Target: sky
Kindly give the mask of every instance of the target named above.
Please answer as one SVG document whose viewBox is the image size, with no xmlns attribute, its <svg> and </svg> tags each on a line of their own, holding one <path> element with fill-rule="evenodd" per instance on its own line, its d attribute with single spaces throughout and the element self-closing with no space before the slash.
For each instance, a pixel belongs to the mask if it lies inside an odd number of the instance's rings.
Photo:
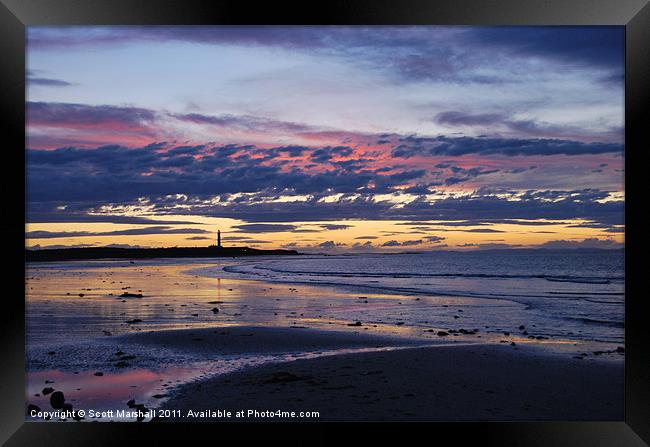
<svg viewBox="0 0 650 447">
<path fill-rule="evenodd" d="M 26 246 L 32 248 L 103 246 L 207 246 L 220 228 L 224 245 L 263 248 L 291 248 L 307 252 L 384 252 L 510 248 L 622 248 L 624 240 L 624 27 L 456 27 L 438 26 L 308 27 L 248 26 L 120 27 L 29 27 L 27 31 L 27 99 L 26 136 L 27 190 Z"/>
</svg>

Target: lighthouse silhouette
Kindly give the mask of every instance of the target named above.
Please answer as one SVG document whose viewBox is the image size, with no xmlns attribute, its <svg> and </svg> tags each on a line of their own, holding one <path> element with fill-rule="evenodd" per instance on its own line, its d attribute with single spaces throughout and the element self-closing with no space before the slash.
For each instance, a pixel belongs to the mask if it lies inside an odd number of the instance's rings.
<svg viewBox="0 0 650 447">
<path fill-rule="evenodd" d="M 217 248 L 222 248 L 221 239 L 221 233 L 219 229 L 217 232 Z"/>
</svg>

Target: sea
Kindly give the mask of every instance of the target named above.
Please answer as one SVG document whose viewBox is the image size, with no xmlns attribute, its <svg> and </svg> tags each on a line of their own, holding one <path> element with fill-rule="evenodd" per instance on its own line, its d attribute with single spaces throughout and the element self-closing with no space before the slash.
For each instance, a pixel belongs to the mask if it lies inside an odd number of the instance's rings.
<svg viewBox="0 0 650 447">
<path fill-rule="evenodd" d="M 49 398 L 42 389 L 49 386 L 62 390 L 75 408 L 123 409 L 130 399 L 152 408 L 162 403 L 181 384 L 265 363 L 332 354 L 328 352 L 241 353 L 209 358 L 189 350 L 135 343 L 124 337 L 162 330 L 261 326 L 351 332 L 421 338 L 428 343 L 450 342 L 532 344 L 574 356 L 583 355 L 590 361 L 599 351 L 619 362 L 624 357 L 616 350 L 624 347 L 625 323 L 625 275 L 624 252 L 617 250 L 513 250 L 498 251 L 333 255 L 318 254 L 240 258 L 196 259 L 109 260 L 31 263 L 26 266 L 26 328 L 27 402 L 49 409 Z M 127 367 L 119 367 L 120 359 L 131 358 Z M 143 297 L 122 297 L 124 293 L 139 294 Z M 451 336 L 439 337 L 438 331 L 447 331 Z M 217 302 L 219 313 L 211 312 Z"/>
<path fill-rule="evenodd" d="M 285 257 L 279 259 L 252 260 L 221 268 L 224 272 L 238 278 L 278 282 L 316 284 L 402 295 L 471 298 L 481 299 L 488 308 L 491 301 L 516 303 L 527 315 L 525 319 L 539 322 L 547 336 L 563 336 L 592 341 L 623 342 L 625 294 L 624 252 L 619 250 L 499 250 L 495 251 L 413 253 L 382 255 L 370 254 L 358 255 Z M 484 324 L 503 324 L 509 315 L 497 315 L 498 322 L 489 320 L 486 314 Z M 205 269 L 202 274 L 216 273 L 216 269 Z"/>
</svg>

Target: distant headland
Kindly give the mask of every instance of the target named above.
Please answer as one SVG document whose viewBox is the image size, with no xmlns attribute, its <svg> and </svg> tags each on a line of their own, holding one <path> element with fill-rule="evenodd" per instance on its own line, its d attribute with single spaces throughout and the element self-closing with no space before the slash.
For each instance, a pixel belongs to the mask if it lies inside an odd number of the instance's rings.
<svg viewBox="0 0 650 447">
<path fill-rule="evenodd" d="M 179 247 L 157 248 L 128 248 L 106 247 L 74 248 L 45 249 L 35 250 L 26 249 L 26 262 L 33 262 L 58 261 L 101 259 L 141 259 L 164 258 L 196 258 L 262 256 L 291 255 L 298 255 L 298 251 L 281 249 L 269 250 L 257 249 L 246 247 L 223 247 L 214 245 L 207 247 Z"/>
</svg>

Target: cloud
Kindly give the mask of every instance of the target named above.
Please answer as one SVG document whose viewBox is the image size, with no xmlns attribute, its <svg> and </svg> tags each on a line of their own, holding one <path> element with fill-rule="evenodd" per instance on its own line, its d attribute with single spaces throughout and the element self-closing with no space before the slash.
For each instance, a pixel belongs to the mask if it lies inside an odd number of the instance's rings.
<svg viewBox="0 0 650 447">
<path fill-rule="evenodd" d="M 462 248 L 476 248 L 480 250 L 492 250 L 515 249 L 537 249 L 556 250 L 579 249 L 623 249 L 625 244 L 609 239 L 587 238 L 582 240 L 552 240 L 539 244 L 526 246 L 519 244 L 497 243 L 465 243 L 458 246 Z"/>
<path fill-rule="evenodd" d="M 69 231 L 55 232 L 40 230 L 30 231 L 25 233 L 26 239 L 42 239 L 57 238 L 76 237 L 99 236 L 111 236 L 134 235 L 167 234 L 189 234 L 210 233 L 210 231 L 198 229 L 186 228 L 174 228 L 167 226 L 156 226 L 154 227 L 149 227 L 110 231 L 104 232 L 74 231 Z"/>
<path fill-rule="evenodd" d="M 392 150 L 392 156 L 400 158 L 409 158 L 417 155 L 438 156 L 460 156 L 472 154 L 483 155 L 520 156 L 580 155 L 613 153 L 623 154 L 623 145 L 616 143 L 602 143 L 598 142 L 588 143 L 577 141 L 557 139 L 526 139 L 504 138 L 456 137 L 441 136 L 435 137 L 423 137 L 409 136 L 400 139 L 400 144 Z"/>
<path fill-rule="evenodd" d="M 181 122 L 221 127 L 222 128 L 233 128 L 248 131 L 263 131 L 267 132 L 272 131 L 289 133 L 292 134 L 304 132 L 317 132 L 319 128 L 294 122 L 280 121 L 262 117 L 246 115 L 235 115 L 231 114 L 211 115 L 196 113 L 188 113 L 186 114 L 167 114 L 167 117 L 175 119 Z M 284 152 L 297 156 L 296 153 L 298 146 L 288 146 L 284 148 Z"/>
<path fill-rule="evenodd" d="M 618 249 L 623 248 L 623 244 L 620 243 L 611 239 L 587 238 L 581 241 L 569 240 L 557 240 L 549 241 L 539 245 L 540 248 L 555 249 L 572 249 L 585 248 Z"/>
<path fill-rule="evenodd" d="M 207 44 L 278 46 L 296 49 L 319 47 L 324 46 L 329 35 L 316 28 L 308 27 L 262 26 L 125 26 L 106 28 L 86 26 L 69 29 L 50 27 L 41 27 L 28 30 L 28 44 L 31 48 L 40 49 L 76 46 L 88 46 L 93 47 L 111 45 L 126 45 L 136 42 L 157 42 L 176 41 Z"/>
<path fill-rule="evenodd" d="M 582 26 L 559 27 L 553 26 L 535 26 L 533 27 L 518 27 L 514 29 L 510 27 L 479 27 L 471 29 L 466 36 L 468 41 L 482 46 L 498 48 L 512 55 L 529 56 L 536 56 L 551 60 L 559 61 L 568 66 L 575 65 L 592 66 L 613 69 L 622 69 L 624 58 L 624 27 L 616 26 L 586 27 Z"/>
<path fill-rule="evenodd" d="M 319 226 L 322 228 L 329 230 L 338 230 L 347 229 L 352 227 L 351 225 L 343 224 L 320 224 Z"/>
<path fill-rule="evenodd" d="M 333 241 L 326 241 L 316 245 L 316 247 L 327 250 L 331 250 L 337 248 L 346 246 L 346 244 L 342 243 L 337 243 Z"/>
<path fill-rule="evenodd" d="M 515 135 L 519 137 L 554 139 L 572 139 L 588 136 L 584 128 L 570 125 L 560 125 L 547 123 L 532 119 L 516 119 L 507 113 L 476 113 L 451 110 L 438 113 L 433 120 L 437 123 L 452 128 L 464 128 L 468 127 L 481 129 L 493 135 Z M 617 127 L 607 127 L 598 132 L 589 132 L 589 138 L 599 138 L 611 141 L 622 141 L 623 131 Z"/>
<path fill-rule="evenodd" d="M 233 227 L 244 233 L 263 233 L 286 232 L 290 232 L 295 231 L 297 227 L 295 225 L 277 224 L 243 224 L 241 225 L 237 225 Z"/>
<path fill-rule="evenodd" d="M 395 240 L 390 240 L 382 244 L 382 247 L 388 247 L 407 246 L 411 246 L 423 244 L 421 239 L 419 240 L 410 240 L 399 242 Z"/>
<path fill-rule="evenodd" d="M 289 188 L 293 194 L 313 194 L 328 190 L 336 192 L 351 193 L 366 189 L 371 182 L 373 193 L 389 192 L 396 187 L 425 174 L 423 169 L 405 169 L 395 172 L 386 173 L 382 170 L 366 169 L 360 172 L 309 170 L 294 168 L 287 169 L 284 161 L 264 164 L 246 154 L 256 149 L 250 146 L 223 145 L 219 146 L 171 147 L 164 144 L 152 144 L 143 147 L 131 148 L 115 145 L 101 146 L 95 149 L 68 147 L 51 150 L 31 149 L 27 151 L 28 177 L 30 184 L 30 200 L 39 202 L 46 201 L 68 201 L 73 202 L 87 200 L 121 201 L 144 196 L 188 194 L 198 195 L 254 192 L 272 188 L 278 192 Z M 200 157 L 190 156 L 187 152 L 200 152 Z"/>
<path fill-rule="evenodd" d="M 570 147 L 589 156 L 609 154 L 610 145 L 559 140 L 524 140 L 456 137 L 404 137 L 398 147 L 408 145 L 410 153 L 403 164 L 387 157 L 359 157 L 359 166 L 352 170 L 331 168 L 341 154 L 357 155 L 359 149 L 352 147 L 308 147 L 280 146 L 267 148 L 254 145 L 220 144 L 181 144 L 157 143 L 134 147 L 107 145 L 94 148 L 64 147 L 51 150 L 27 149 L 28 217 L 29 222 L 102 221 L 134 220 L 139 218 L 111 216 L 110 209 L 114 204 L 143 210 L 149 215 L 196 215 L 237 218 L 251 223 L 364 219 L 425 221 L 429 219 L 438 221 L 437 226 L 476 225 L 505 222 L 534 225 L 537 219 L 561 220 L 576 219 L 592 221 L 608 227 L 622 223 L 624 200 L 611 198 L 608 189 L 535 189 L 522 192 L 528 180 L 516 186 L 520 189 L 481 188 L 463 195 L 431 199 L 427 195 L 444 192 L 444 188 L 483 177 L 489 185 L 507 174 L 500 168 L 463 167 L 450 160 L 436 160 L 432 152 L 440 151 L 450 158 L 456 150 L 462 156 L 530 153 L 543 154 L 550 147 L 569 153 Z M 314 165 L 289 164 L 286 155 L 293 150 Z M 324 164 L 313 163 L 311 153 L 323 150 L 316 158 L 324 157 Z M 431 157 L 430 166 L 420 158 L 407 159 L 418 154 Z M 319 230 L 295 227 L 282 231 L 306 232 Z M 540 182 L 548 181 L 549 172 L 536 173 Z M 410 191 L 408 186 L 425 186 L 420 192 Z M 565 181 L 571 185 L 576 180 L 572 173 Z M 332 225 L 319 227 L 326 230 L 338 229 Z M 391 197 L 409 199 L 393 201 Z M 439 179 L 437 187 L 432 179 Z"/>
<path fill-rule="evenodd" d="M 524 225 L 540 225 L 559 224 L 571 220 L 581 220 L 599 223 L 607 227 L 624 224 L 625 201 L 621 199 L 611 200 L 607 191 L 587 190 L 546 190 L 521 192 L 480 190 L 464 196 L 445 198 L 431 201 L 424 197 L 405 203 L 397 203 L 378 199 L 372 194 L 343 195 L 338 200 L 322 201 L 322 195 L 313 195 L 302 200 L 283 202 L 280 206 L 272 200 L 278 197 L 276 193 L 268 193 L 263 190 L 230 201 L 227 194 L 221 195 L 219 200 L 197 196 L 176 197 L 152 196 L 144 202 L 137 200 L 119 202 L 121 207 L 144 207 L 148 214 L 154 214 L 164 219 L 164 215 L 198 215 L 238 219 L 261 225 L 284 225 L 275 229 L 292 232 L 292 222 L 325 221 L 337 221 L 349 219 L 408 221 L 407 225 L 421 224 L 424 231 L 442 231 L 447 227 L 452 229 L 458 226 L 482 226 L 498 223 L 506 223 Z M 51 200 L 56 200 L 47 209 L 56 214 L 54 203 L 62 198 L 76 204 L 75 215 L 81 215 L 84 209 L 88 212 L 96 212 L 96 202 L 86 196 L 86 192 L 70 188 L 70 193 L 53 194 Z M 270 231 L 273 227 L 252 227 L 253 231 Z M 106 201 L 116 200 L 116 194 L 101 197 Z M 148 196 L 135 189 L 137 197 Z M 29 202 L 28 210 L 37 206 L 33 202 Z M 123 187 L 121 183 L 113 183 L 111 187 Z M 237 230 L 246 233 L 246 226 Z M 92 193 L 105 194 L 106 190 Z M 57 212 L 65 216 L 66 210 Z M 53 190 L 61 187 L 54 184 Z M 426 220 L 436 220 L 432 224 Z"/>
<path fill-rule="evenodd" d="M 329 62 L 349 65 L 364 70 L 370 70 L 394 82 L 401 83 L 439 83 L 460 85 L 483 84 L 515 84 L 526 76 L 540 77 L 551 74 L 554 81 L 558 76 L 581 75 L 586 71 L 601 73 L 601 84 L 610 87 L 623 88 L 624 35 L 622 27 L 511 27 L 357 26 L 255 26 L 237 27 L 215 26 L 188 27 L 176 26 L 122 26 L 118 27 L 76 27 L 72 28 L 34 27 L 27 31 L 27 50 L 34 53 L 79 47 L 91 50 L 106 46 L 117 47 L 142 44 L 149 46 L 165 43 L 189 43 L 193 45 L 266 49 L 273 53 L 282 52 L 321 58 Z"/>
<path fill-rule="evenodd" d="M 504 114 L 496 113 L 491 113 L 469 114 L 457 111 L 447 111 L 439 113 L 434 120 L 441 124 L 446 124 L 454 126 L 483 126 L 503 122 L 506 118 Z"/>
<path fill-rule="evenodd" d="M 330 161 L 334 157 L 342 157 L 349 156 L 353 152 L 350 147 L 342 146 L 335 147 L 326 147 L 315 150 L 311 153 L 311 161 L 318 163 L 322 163 Z"/>
<path fill-rule="evenodd" d="M 28 77 L 27 80 L 28 87 L 35 86 L 61 87 L 66 87 L 74 85 L 66 81 L 56 79 L 39 77 Z"/>
<path fill-rule="evenodd" d="M 43 102 L 27 102 L 26 106 L 27 134 L 28 147 L 52 148 L 66 146 L 93 146 L 115 142 L 128 145 L 143 145 L 157 140 L 163 129 L 156 126 L 157 114 L 151 110 L 137 107 L 106 105 L 91 105 L 71 103 Z"/>
<path fill-rule="evenodd" d="M 135 130 L 142 130 L 146 127 L 142 124 L 153 122 L 156 117 L 155 112 L 148 109 L 133 107 L 123 107 L 107 105 L 99 105 L 95 106 L 82 104 L 46 102 L 27 102 L 27 120 L 29 126 L 37 125 L 77 128 L 88 127 Z"/>
<path fill-rule="evenodd" d="M 124 244 L 109 244 L 104 247 L 113 248 L 141 248 L 141 246 L 140 245 Z"/>
<path fill-rule="evenodd" d="M 365 241 L 367 242 L 357 242 L 352 245 L 352 249 L 355 250 L 372 250 L 374 249 L 374 245 L 369 241 Z"/>
<path fill-rule="evenodd" d="M 477 233 L 505 233 L 503 232 L 505 231 L 488 228 L 479 228 L 475 229 L 472 229 L 460 230 L 464 232 Z"/>
<path fill-rule="evenodd" d="M 387 108 L 370 109 L 374 96 L 355 96 L 360 113 L 350 121 L 343 116 L 351 112 L 338 107 L 330 113 L 338 98 L 328 96 L 324 110 L 316 103 L 303 115 L 292 97 L 313 84 L 297 85 L 279 114 L 274 101 L 254 114 L 232 102 L 214 104 L 183 95 L 189 106 L 172 110 L 124 103 L 118 96 L 99 103 L 29 101 L 27 105 L 27 218 L 29 222 L 121 222 L 141 225 L 176 224 L 168 220 L 153 222 L 130 215 L 232 217 L 254 227 L 235 228 L 236 233 L 273 231 L 303 233 L 331 231 L 348 228 L 336 222 L 368 219 L 421 222 L 408 236 L 383 234 L 381 238 L 416 238 L 461 226 L 487 226 L 499 223 L 546 226 L 545 218 L 558 222 L 588 221 L 593 234 L 622 232 L 624 205 L 620 169 L 624 153 L 621 130 L 612 127 L 617 121 L 616 85 L 622 85 L 623 28 L 547 27 L 124 27 L 38 28 L 27 30 L 30 59 L 38 67 L 73 48 L 82 55 L 135 44 L 148 48 L 161 43 L 187 43 L 216 54 L 222 44 L 243 57 L 276 55 L 278 62 L 315 60 L 323 66 L 318 75 L 329 81 L 329 66 L 345 67 L 347 88 L 371 85 L 390 95 L 396 84 L 412 93 L 425 92 L 406 104 L 381 97 Z M 53 89 L 69 85 L 59 71 L 28 73 L 31 85 L 51 86 L 37 92 L 69 98 L 74 89 Z M 249 80 L 238 80 L 252 90 L 267 86 L 274 92 L 276 72 L 254 73 Z M 339 123 L 343 128 L 329 128 L 322 124 Z M 449 127 L 449 134 L 439 134 L 443 125 Z M 587 92 L 600 92 L 595 101 Z M 364 73 L 356 85 L 357 69 Z M 477 228 L 469 232 L 496 232 Z"/>
<path fill-rule="evenodd" d="M 93 244 L 84 244 L 64 245 L 56 244 L 44 246 L 37 244 L 32 246 L 27 247 L 28 249 L 37 250 L 54 249 L 77 248 L 84 248 L 97 246 Z"/>
<path fill-rule="evenodd" d="M 398 56 L 404 56 L 402 50 L 411 49 L 411 54 L 447 56 L 442 64 L 450 64 L 449 60 L 457 59 L 459 51 L 479 55 L 493 49 L 487 56 L 498 53 L 504 53 L 510 57 L 517 55 L 542 57 L 550 60 L 610 67 L 620 66 L 623 60 L 624 34 L 623 27 L 545 26 L 495 27 L 451 27 L 337 26 L 249 26 L 243 27 L 231 26 L 126 26 L 107 28 L 86 26 L 69 29 L 50 27 L 32 28 L 28 30 L 28 44 L 33 48 L 112 45 L 139 42 L 145 43 L 175 41 L 217 45 L 251 45 L 269 47 L 281 47 L 296 51 L 304 49 L 324 49 L 328 51 L 349 51 L 359 56 L 359 50 L 386 52 L 390 48 Z"/>
<path fill-rule="evenodd" d="M 94 222 L 139 225 L 150 225 L 154 224 L 161 225 L 203 225 L 202 223 L 186 220 L 174 220 L 156 219 L 144 217 L 120 215 L 104 213 L 100 214 L 88 214 L 89 208 L 83 206 L 79 209 L 75 209 L 71 206 L 64 205 L 63 209 L 59 208 L 57 204 L 53 203 L 43 202 L 37 203 L 33 202 L 29 202 L 27 212 L 27 222 L 34 223 L 52 222 L 56 223 L 65 222 Z"/>
<path fill-rule="evenodd" d="M 453 176 L 448 177 L 444 180 L 444 184 L 448 186 L 453 185 L 467 181 L 475 178 L 481 176 L 495 173 L 499 172 L 499 169 L 485 169 L 481 167 L 476 167 L 468 169 L 452 165 L 448 169 L 453 172 Z"/>
<path fill-rule="evenodd" d="M 496 243 L 466 243 L 458 246 L 461 247 L 475 247 L 480 250 L 498 250 L 519 248 L 524 246 L 518 244 Z"/>
</svg>

